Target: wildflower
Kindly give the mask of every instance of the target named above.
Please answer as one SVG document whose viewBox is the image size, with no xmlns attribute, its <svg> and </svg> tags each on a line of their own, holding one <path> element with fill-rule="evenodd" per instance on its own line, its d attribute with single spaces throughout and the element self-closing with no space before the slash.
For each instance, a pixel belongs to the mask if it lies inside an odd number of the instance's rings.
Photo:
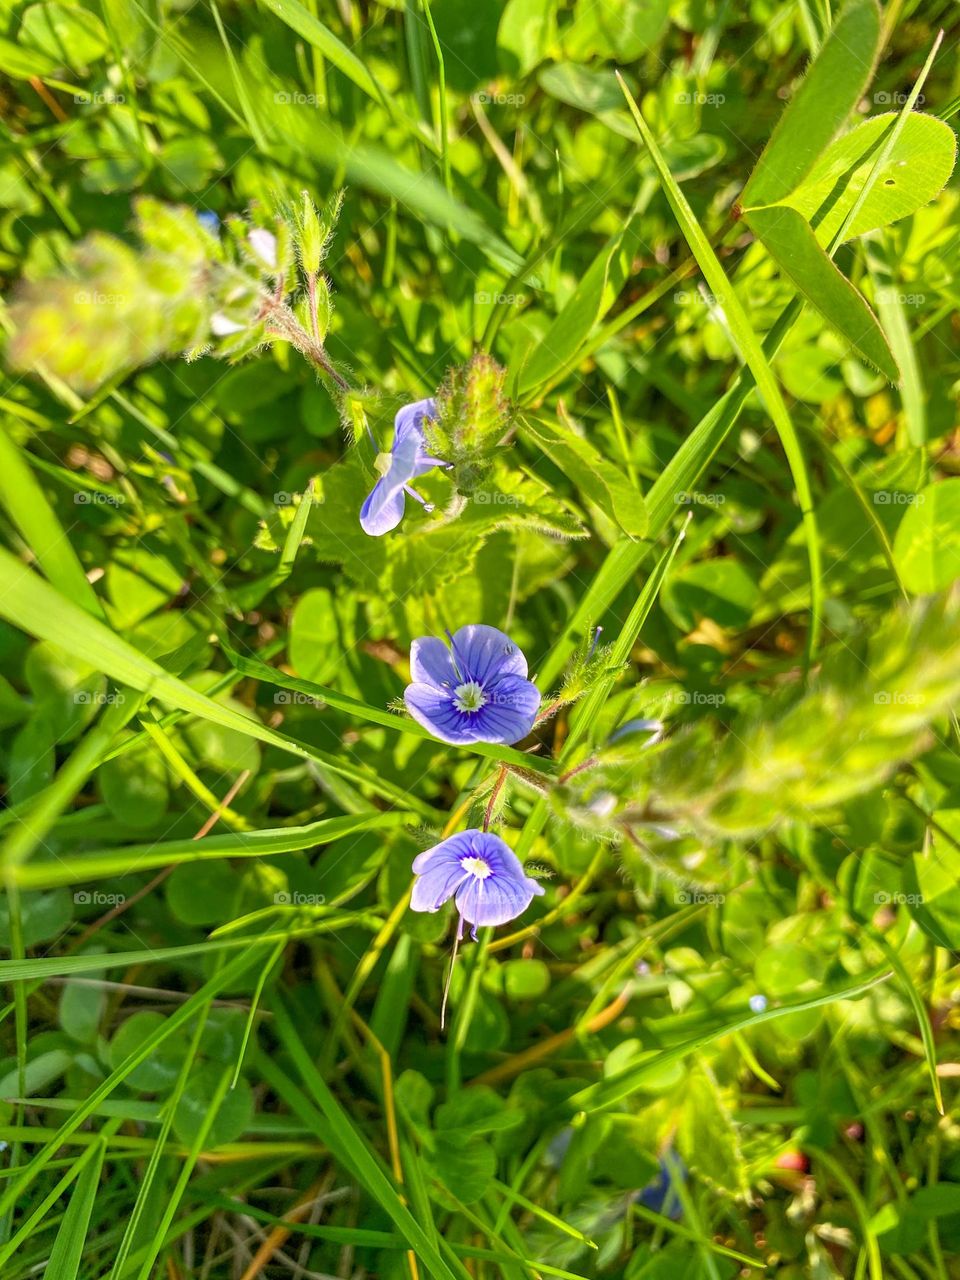
<svg viewBox="0 0 960 1280">
<path fill-rule="evenodd" d="M 404 512 L 406 493 L 421 502 L 427 511 L 434 509 L 410 487 L 410 481 L 437 466 L 450 465 L 427 454 L 423 423 L 436 417 L 436 401 L 428 398 L 402 407 L 396 415 L 393 445 L 390 454 L 378 457 L 377 464 L 383 473 L 360 509 L 360 523 L 365 532 L 372 536 L 380 536 L 395 528 L 400 522 Z"/>
<path fill-rule="evenodd" d="M 762 1013 L 767 1009 L 768 1005 L 767 997 L 762 994 L 756 994 L 751 996 L 748 1003 L 752 1012 L 757 1013 Z"/>
<path fill-rule="evenodd" d="M 679 1157 L 668 1152 L 659 1160 L 659 1169 L 655 1178 L 645 1187 L 633 1193 L 633 1198 L 649 1210 L 676 1220 L 682 1216 L 682 1209 L 675 1187 L 674 1182 L 685 1183 L 687 1179 L 687 1168 Z"/>
<path fill-rule="evenodd" d="M 435 912 L 453 896 L 459 916 L 457 939 L 462 937 L 464 922 L 470 924 L 472 936 L 475 940 L 477 926 L 504 924 L 525 912 L 534 897 L 544 893 L 543 887 L 524 873 L 522 864 L 506 843 L 496 835 L 478 830 L 469 830 L 453 835 L 420 855 L 413 861 L 413 871 L 417 876 L 410 905 L 415 911 Z"/>
<path fill-rule="evenodd" d="M 512 744 L 521 740 L 532 730 L 540 703 L 540 693 L 527 677 L 527 662 L 521 651 L 501 630 L 482 624 L 470 624 L 449 635 L 450 649 L 437 637 L 423 637 L 414 641 L 411 650 L 411 672 L 413 681 L 404 692 L 406 707 L 415 720 L 442 741 L 457 745 L 475 742 Z"/>
</svg>

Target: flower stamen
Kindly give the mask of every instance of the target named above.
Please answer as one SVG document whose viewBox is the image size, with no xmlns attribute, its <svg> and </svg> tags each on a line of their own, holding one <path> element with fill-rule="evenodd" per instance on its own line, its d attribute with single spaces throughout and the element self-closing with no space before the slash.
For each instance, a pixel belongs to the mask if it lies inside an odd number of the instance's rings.
<svg viewBox="0 0 960 1280">
<path fill-rule="evenodd" d="M 478 681 L 472 680 L 458 685 L 454 690 L 453 698 L 454 706 L 461 712 L 474 712 L 479 710 L 487 703 L 487 698 L 483 688 Z"/>
</svg>

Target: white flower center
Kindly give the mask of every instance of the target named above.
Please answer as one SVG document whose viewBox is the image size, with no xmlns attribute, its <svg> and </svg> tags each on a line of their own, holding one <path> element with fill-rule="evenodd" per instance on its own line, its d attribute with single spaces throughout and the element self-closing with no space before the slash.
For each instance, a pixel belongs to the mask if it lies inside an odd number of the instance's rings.
<svg viewBox="0 0 960 1280">
<path fill-rule="evenodd" d="M 477 879 L 484 880 L 492 874 L 492 869 L 483 858 L 473 856 L 464 858 L 460 861 L 463 869 L 477 878 Z"/>
<path fill-rule="evenodd" d="M 453 702 L 457 709 L 462 712 L 471 712 L 479 710 L 487 701 L 482 686 L 476 681 L 468 681 L 457 686 L 454 690 Z"/>
</svg>

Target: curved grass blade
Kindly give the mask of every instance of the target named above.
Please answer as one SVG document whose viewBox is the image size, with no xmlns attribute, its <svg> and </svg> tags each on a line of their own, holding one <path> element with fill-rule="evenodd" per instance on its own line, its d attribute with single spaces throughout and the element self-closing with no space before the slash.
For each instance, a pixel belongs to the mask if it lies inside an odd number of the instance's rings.
<svg viewBox="0 0 960 1280">
<path fill-rule="evenodd" d="M 757 335 L 717 256 L 665 161 L 657 143 L 624 81 L 618 72 L 618 79 L 642 140 L 649 151 L 674 214 L 706 280 L 725 312 L 733 338 L 756 381 L 757 388 L 776 427 L 792 474 L 804 525 L 811 585 L 811 613 L 806 652 L 809 666 L 819 649 L 822 601 L 822 570 L 818 528 L 806 464 L 799 440 L 777 382 Z"/>
</svg>

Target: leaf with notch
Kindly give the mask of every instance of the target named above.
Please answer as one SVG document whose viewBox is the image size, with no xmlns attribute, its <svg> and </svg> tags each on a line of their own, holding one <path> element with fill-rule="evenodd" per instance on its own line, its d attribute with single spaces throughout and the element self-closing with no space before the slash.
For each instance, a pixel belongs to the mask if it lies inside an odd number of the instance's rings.
<svg viewBox="0 0 960 1280">
<path fill-rule="evenodd" d="M 932 116 L 912 111 L 907 118 L 864 203 L 845 232 L 845 241 L 905 218 L 935 198 L 949 180 L 956 158 L 957 140 L 950 126 Z M 898 113 L 886 113 L 864 122 L 831 144 L 821 155 L 802 183 L 781 202 L 795 209 L 810 222 L 820 245 L 829 245 L 853 207 L 869 177 L 888 130 L 896 123 Z"/>
<path fill-rule="evenodd" d="M 832 31 L 780 119 L 743 191 L 740 202 L 745 208 L 781 201 L 797 187 L 844 124 L 871 79 L 880 41 L 880 15 L 876 0 L 852 0 L 838 17 Z"/>
<path fill-rule="evenodd" d="M 795 286 L 839 334 L 893 383 L 898 384 L 902 375 L 878 320 L 864 298 L 827 256 L 806 219 L 794 209 L 784 205 L 750 210 L 745 219 Z"/>
</svg>

